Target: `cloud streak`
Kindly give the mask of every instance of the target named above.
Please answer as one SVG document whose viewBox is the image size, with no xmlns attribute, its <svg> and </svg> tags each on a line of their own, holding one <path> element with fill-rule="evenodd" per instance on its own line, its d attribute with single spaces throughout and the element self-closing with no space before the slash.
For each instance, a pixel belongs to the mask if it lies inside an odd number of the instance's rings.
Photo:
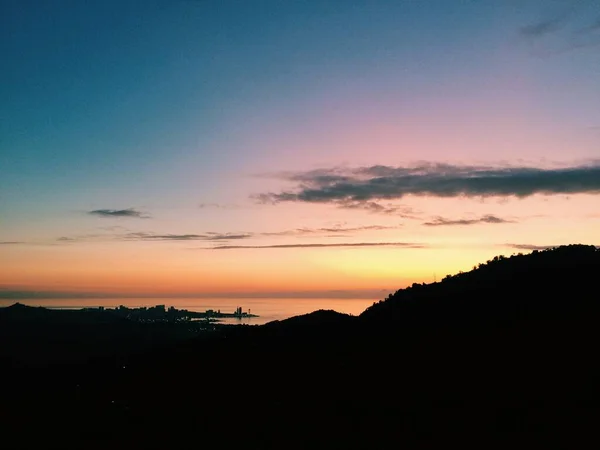
<svg viewBox="0 0 600 450">
<path fill-rule="evenodd" d="M 263 236 L 285 236 L 310 235 L 328 233 L 349 233 L 367 231 L 378 231 L 396 229 L 400 227 L 400 225 L 394 226 L 372 225 L 368 225 L 364 226 L 348 227 L 339 226 L 315 228 L 299 228 L 277 232 L 267 232 L 259 233 Z"/>
<path fill-rule="evenodd" d="M 536 194 L 551 195 L 555 194 L 600 193 L 600 164 L 586 165 L 554 169 L 547 169 L 531 167 L 510 167 L 472 166 L 428 163 L 411 167 L 375 166 L 366 167 L 322 169 L 304 172 L 278 174 L 274 175 L 296 185 L 293 189 L 254 195 L 253 198 L 260 203 L 276 204 L 285 202 L 321 203 L 334 205 L 344 208 L 370 208 L 376 212 L 381 205 L 381 201 L 398 200 L 408 196 L 422 196 L 448 198 L 457 197 L 509 197 L 524 198 Z"/>
<path fill-rule="evenodd" d="M 519 29 L 520 35 L 527 38 L 536 38 L 556 32 L 563 28 L 568 23 L 569 14 L 561 14 L 551 18 L 542 20 L 535 23 L 524 26 Z"/>
<path fill-rule="evenodd" d="M 252 233 L 222 233 L 210 232 L 199 234 L 171 234 L 173 233 L 162 234 L 147 232 L 128 232 L 130 233 L 112 234 L 94 234 L 72 237 L 62 236 L 54 241 L 63 243 L 76 242 L 84 242 L 111 241 L 115 242 L 124 241 L 152 241 L 156 242 L 163 241 L 221 241 L 238 240 L 250 238 L 254 236 Z"/>
<path fill-rule="evenodd" d="M 520 250 L 526 250 L 531 251 L 536 250 L 540 251 L 549 249 L 557 247 L 556 245 L 544 245 L 522 244 L 506 244 L 508 247 Z"/>
<path fill-rule="evenodd" d="M 226 245 L 207 248 L 203 248 L 203 250 L 220 250 L 243 249 L 283 249 L 306 248 L 331 248 L 335 247 L 344 248 L 380 247 L 390 247 L 415 248 L 427 248 L 428 246 L 424 244 L 418 243 L 390 242 L 361 242 L 357 243 L 329 243 L 323 244 L 319 243 L 303 244 L 287 244 L 265 245 Z"/>
<path fill-rule="evenodd" d="M 597 14 L 597 10 L 591 11 L 587 11 L 579 5 L 573 5 L 561 13 L 552 17 L 521 27 L 518 31 L 520 36 L 525 39 L 529 40 L 533 43 L 536 41 L 545 42 L 545 47 L 535 49 L 534 54 L 538 56 L 547 56 L 556 55 L 575 50 L 599 46 L 600 44 L 600 35 L 597 33 L 600 29 L 600 17 L 596 16 L 596 19 L 591 21 L 587 25 L 574 29 L 574 24 L 578 22 L 582 22 L 593 13 Z"/>
<path fill-rule="evenodd" d="M 513 221 L 505 219 L 492 215 L 486 215 L 479 218 L 471 219 L 449 219 L 441 217 L 437 217 L 433 220 L 428 222 L 423 223 L 423 225 L 431 227 L 444 226 L 464 226 L 482 224 L 497 224 L 514 223 Z"/>
<path fill-rule="evenodd" d="M 586 31 L 589 32 L 600 31 L 600 17 L 598 17 L 593 23 L 586 28 Z"/>
<path fill-rule="evenodd" d="M 270 232 L 212 232 L 177 234 L 173 233 L 139 232 L 134 232 L 99 234 L 91 234 L 76 236 L 63 236 L 56 238 L 55 242 L 61 243 L 103 241 L 145 241 L 149 242 L 170 241 L 221 241 L 242 240 L 256 237 L 299 236 L 317 236 L 341 238 L 339 237 L 349 237 L 343 233 L 357 233 L 365 231 L 378 231 L 396 229 L 400 228 L 401 224 L 388 226 L 382 225 L 348 226 L 338 225 L 317 228 L 303 227 L 289 230 Z M 109 227 L 106 231 L 123 231 L 128 229 L 121 227 L 115 228 Z M 19 244 L 23 242 L 0 242 L 0 244 Z"/>
<path fill-rule="evenodd" d="M 122 240 L 143 241 L 192 241 L 196 240 L 209 241 L 221 241 L 246 239 L 252 237 L 252 234 L 248 233 L 220 233 L 210 232 L 202 234 L 157 234 L 142 232 L 134 232 L 122 236 Z"/>
<path fill-rule="evenodd" d="M 383 204 L 373 201 L 348 201 L 344 200 L 338 202 L 337 206 L 344 209 L 358 209 L 373 213 L 387 215 L 393 215 L 408 219 L 414 219 L 418 217 L 414 209 L 403 205 Z"/>
<path fill-rule="evenodd" d="M 197 208 L 204 209 L 212 208 L 219 209 L 239 209 L 239 205 L 235 204 L 230 204 L 210 203 L 200 203 Z"/>
<path fill-rule="evenodd" d="M 114 217 L 137 218 L 150 218 L 147 214 L 143 213 L 132 208 L 118 210 L 116 209 L 100 209 L 89 211 L 88 214 L 93 215 L 98 217 L 109 218 Z"/>
</svg>

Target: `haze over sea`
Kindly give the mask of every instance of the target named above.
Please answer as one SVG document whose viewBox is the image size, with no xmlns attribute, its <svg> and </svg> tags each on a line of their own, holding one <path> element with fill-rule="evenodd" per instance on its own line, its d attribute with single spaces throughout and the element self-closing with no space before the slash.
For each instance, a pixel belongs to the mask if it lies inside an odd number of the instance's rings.
<svg viewBox="0 0 600 450">
<path fill-rule="evenodd" d="M 210 309 L 219 310 L 224 313 L 233 313 L 237 307 L 242 307 L 242 310 L 260 316 L 255 318 L 223 319 L 220 323 L 227 323 L 259 325 L 276 320 L 281 320 L 298 315 L 306 314 L 321 309 L 332 310 L 353 315 L 358 315 L 379 299 L 316 298 L 176 298 L 85 298 L 17 299 L 11 300 L 5 299 L 0 301 L 0 306 L 9 306 L 17 302 L 25 305 L 59 309 L 74 309 L 96 307 L 114 308 L 123 305 L 130 308 L 147 307 L 158 305 L 172 306 L 178 309 L 184 309 L 197 312 L 203 312 Z"/>
</svg>

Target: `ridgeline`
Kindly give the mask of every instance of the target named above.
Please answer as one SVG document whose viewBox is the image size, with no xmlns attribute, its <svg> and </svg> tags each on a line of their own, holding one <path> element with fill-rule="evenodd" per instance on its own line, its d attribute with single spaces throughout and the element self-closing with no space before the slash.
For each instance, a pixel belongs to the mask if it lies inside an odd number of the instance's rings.
<svg viewBox="0 0 600 450">
<path fill-rule="evenodd" d="M 209 338 L 181 340 L 172 345 L 126 357 L 109 357 L 84 364 L 59 365 L 43 370 L 4 365 L 10 387 L 3 400 L 11 412 L 0 419 L 12 431 L 23 432 L 34 424 L 47 427 L 45 441 L 89 448 L 145 448 L 158 444 L 176 448 L 218 435 L 222 448 L 244 445 L 252 447 L 307 448 L 314 446 L 373 448 L 448 446 L 456 437 L 463 445 L 472 440 L 484 448 L 559 442 L 563 436 L 570 447 L 592 436 L 600 398 L 595 390 L 600 374 L 596 353 L 600 341 L 598 279 L 600 272 L 600 250 L 592 246 L 570 245 L 529 254 L 495 258 L 466 272 L 447 277 L 438 283 L 415 285 L 398 291 L 354 317 L 330 311 L 321 311 L 261 326 L 224 327 Z M 59 424 L 68 423 L 70 432 Z"/>
</svg>

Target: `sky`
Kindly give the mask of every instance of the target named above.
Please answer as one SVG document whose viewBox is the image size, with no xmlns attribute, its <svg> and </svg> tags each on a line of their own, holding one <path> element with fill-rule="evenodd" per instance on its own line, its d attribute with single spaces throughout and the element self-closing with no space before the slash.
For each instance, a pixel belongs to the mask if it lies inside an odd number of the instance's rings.
<svg viewBox="0 0 600 450">
<path fill-rule="evenodd" d="M 106 0 L 101 2 L 5 0 L 0 3 L 0 161 L 0 297 L 16 295 L 328 296 L 379 298 L 415 282 L 432 282 L 501 254 L 507 255 L 565 244 L 600 245 L 600 4 L 595 0 L 391 0 L 255 0 Z"/>
</svg>

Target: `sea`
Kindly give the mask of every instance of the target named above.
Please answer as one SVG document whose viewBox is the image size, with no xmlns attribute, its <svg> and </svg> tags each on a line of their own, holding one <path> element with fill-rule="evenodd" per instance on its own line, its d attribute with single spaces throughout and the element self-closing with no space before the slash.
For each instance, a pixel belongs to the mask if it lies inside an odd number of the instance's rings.
<svg viewBox="0 0 600 450">
<path fill-rule="evenodd" d="M 209 310 L 219 310 L 223 313 L 232 313 L 240 306 L 244 312 L 259 316 L 247 318 L 231 318 L 221 319 L 219 323 L 234 324 L 260 325 L 277 320 L 283 320 L 294 316 L 306 314 L 320 309 L 331 310 L 357 316 L 379 299 L 317 298 L 155 298 L 87 298 L 83 299 L 71 298 L 55 298 L 47 299 L 35 298 L 37 299 L 0 300 L 0 307 L 9 306 L 17 302 L 29 306 L 40 306 L 53 309 L 75 309 L 100 307 L 113 308 L 122 305 L 131 308 L 156 306 L 163 305 L 167 308 L 172 306 L 177 309 L 185 309 L 190 311 L 201 312 Z"/>
</svg>

